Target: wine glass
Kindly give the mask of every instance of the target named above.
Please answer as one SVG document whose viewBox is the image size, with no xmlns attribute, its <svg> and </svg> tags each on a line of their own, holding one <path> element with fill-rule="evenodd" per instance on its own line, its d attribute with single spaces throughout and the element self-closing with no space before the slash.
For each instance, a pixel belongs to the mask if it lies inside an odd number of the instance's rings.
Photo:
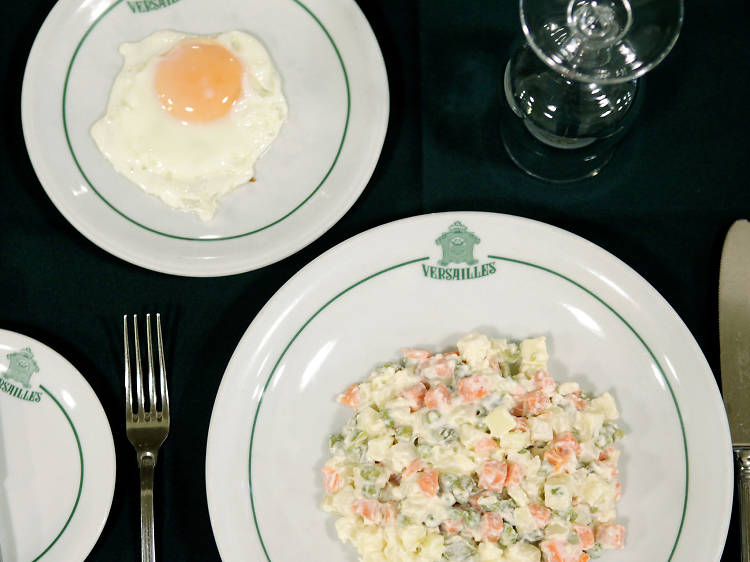
<svg viewBox="0 0 750 562">
<path fill-rule="evenodd" d="M 515 48 L 505 69 L 504 86 L 507 110 L 501 124 L 503 143 L 512 160 L 530 175 L 546 180 L 560 182 L 573 181 L 596 175 L 610 159 L 617 145 L 635 120 L 643 100 L 644 84 L 640 78 L 664 59 L 677 41 L 683 20 L 683 0 L 520 0 L 520 15 L 524 38 Z"/>
</svg>

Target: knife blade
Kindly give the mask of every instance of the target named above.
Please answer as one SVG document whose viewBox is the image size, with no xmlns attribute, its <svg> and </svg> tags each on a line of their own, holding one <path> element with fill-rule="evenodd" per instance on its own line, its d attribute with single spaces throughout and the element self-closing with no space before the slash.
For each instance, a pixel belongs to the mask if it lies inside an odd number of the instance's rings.
<svg viewBox="0 0 750 562">
<path fill-rule="evenodd" d="M 736 473 L 740 503 L 742 547 L 741 562 L 750 562 L 750 221 L 738 220 L 730 227 L 723 246 L 719 278 L 719 309 L 720 353 L 722 392 L 727 413 L 737 467 Z"/>
<path fill-rule="evenodd" d="M 723 394 L 734 447 L 750 447 L 750 223 L 746 220 L 735 221 L 728 232 L 723 248 L 720 267 L 719 288 L 720 357 Z"/>
</svg>

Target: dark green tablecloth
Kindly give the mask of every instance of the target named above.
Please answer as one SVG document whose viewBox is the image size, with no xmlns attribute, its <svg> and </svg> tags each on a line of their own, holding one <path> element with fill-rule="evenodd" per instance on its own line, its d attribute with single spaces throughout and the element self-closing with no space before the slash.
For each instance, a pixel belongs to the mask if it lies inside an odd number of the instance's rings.
<svg viewBox="0 0 750 562">
<path fill-rule="evenodd" d="M 218 560 L 209 521 L 204 484 L 204 457 L 211 406 L 223 372 L 237 342 L 259 309 L 290 276 L 325 250 L 359 232 L 391 220 L 432 211 L 481 210 L 514 214 L 554 224 L 591 240 L 632 266 L 666 298 L 692 331 L 714 371 L 718 374 L 717 291 L 718 263 L 724 235 L 733 219 L 750 217 L 750 186 L 746 178 L 748 117 L 747 12 L 741 0 L 694 0 L 687 3 L 685 29 L 673 53 L 647 77 L 647 98 L 638 124 L 599 178 L 561 187 L 532 180 L 514 167 L 502 149 L 498 134 L 501 77 L 510 44 L 519 31 L 517 2 L 359 0 L 380 42 L 390 78 L 391 119 L 381 159 L 369 185 L 353 208 L 329 232 L 297 254 L 258 271 L 217 279 L 179 278 L 141 269 L 107 254 L 78 233 L 51 204 L 31 168 L 21 133 L 20 97 L 23 68 L 35 34 L 54 2 L 50 0 L 5 1 L 1 8 L 2 128 L 0 226 L 0 327 L 20 332 L 46 343 L 68 358 L 85 376 L 101 400 L 112 427 L 118 459 L 115 499 L 108 522 L 90 560 L 137 560 L 139 544 L 138 478 L 134 454 L 124 435 L 121 377 L 121 314 L 160 310 L 166 319 L 173 413 L 172 435 L 159 458 L 156 527 L 161 560 Z M 737 560 L 739 544 L 736 509 L 723 560 Z"/>
</svg>

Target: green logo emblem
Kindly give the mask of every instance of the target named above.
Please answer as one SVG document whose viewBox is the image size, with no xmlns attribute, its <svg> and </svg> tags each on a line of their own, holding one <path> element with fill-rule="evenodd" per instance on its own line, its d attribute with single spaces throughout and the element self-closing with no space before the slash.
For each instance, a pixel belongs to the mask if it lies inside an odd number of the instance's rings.
<svg viewBox="0 0 750 562">
<path fill-rule="evenodd" d="M 0 392 L 6 393 L 15 398 L 30 402 L 39 402 L 41 399 L 41 392 L 31 391 L 31 377 L 40 371 L 39 367 L 35 360 L 31 349 L 27 347 L 15 352 L 10 353 L 6 355 L 9 363 L 0 380 Z M 12 381 L 18 384 L 17 385 L 10 383 Z"/>
<path fill-rule="evenodd" d="M 456 221 L 453 225 L 450 226 L 449 230 L 436 239 L 436 244 L 442 246 L 443 258 L 437 262 L 441 266 L 446 266 L 452 263 L 473 265 L 479 262 L 474 257 L 474 246 L 481 241 L 474 233 L 468 231 L 467 227 L 463 225 L 460 221 Z"/>
<path fill-rule="evenodd" d="M 25 348 L 20 351 L 8 354 L 6 357 L 10 362 L 7 370 L 4 375 L 6 379 L 15 381 L 21 384 L 26 388 L 30 388 L 30 382 L 31 376 L 39 371 L 39 367 L 34 359 L 33 354 L 30 348 Z"/>
<path fill-rule="evenodd" d="M 480 238 L 459 221 L 456 221 L 443 233 L 435 240 L 435 244 L 442 247 L 442 257 L 433 265 L 426 263 L 421 264 L 422 271 L 425 277 L 443 281 L 463 281 L 476 279 L 495 274 L 497 270 L 494 260 L 479 264 L 479 259 L 474 257 L 475 246 L 481 242 Z"/>
</svg>

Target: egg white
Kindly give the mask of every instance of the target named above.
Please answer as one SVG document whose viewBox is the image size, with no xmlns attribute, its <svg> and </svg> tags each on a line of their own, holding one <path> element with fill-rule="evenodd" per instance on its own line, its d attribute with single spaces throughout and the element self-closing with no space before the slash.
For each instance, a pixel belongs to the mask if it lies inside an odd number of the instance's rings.
<svg viewBox="0 0 750 562">
<path fill-rule="evenodd" d="M 154 84 L 157 65 L 162 57 L 181 41 L 195 36 L 172 31 L 159 31 L 136 43 L 124 43 L 119 50 L 124 59 L 123 68 L 114 81 L 109 100 L 106 115 L 92 126 L 90 135 L 117 172 L 173 208 L 197 214 L 205 222 L 215 215 L 220 197 L 247 182 L 254 176 L 254 164 L 277 136 L 287 116 L 287 105 L 281 87 L 281 80 L 267 52 L 257 39 L 242 31 L 232 31 L 211 37 L 230 51 L 243 64 L 242 94 L 225 116 L 210 122 L 187 123 L 169 114 L 161 107 Z"/>
</svg>

